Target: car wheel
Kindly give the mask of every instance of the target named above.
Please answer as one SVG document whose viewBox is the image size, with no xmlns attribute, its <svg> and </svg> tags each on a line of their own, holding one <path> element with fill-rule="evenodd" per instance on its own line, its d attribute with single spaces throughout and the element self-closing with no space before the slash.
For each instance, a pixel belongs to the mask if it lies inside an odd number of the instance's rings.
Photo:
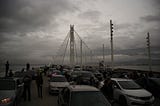
<svg viewBox="0 0 160 106">
<path fill-rule="evenodd" d="M 119 102 L 121 106 L 127 106 L 127 102 L 124 96 L 120 96 L 119 98 Z"/>
</svg>

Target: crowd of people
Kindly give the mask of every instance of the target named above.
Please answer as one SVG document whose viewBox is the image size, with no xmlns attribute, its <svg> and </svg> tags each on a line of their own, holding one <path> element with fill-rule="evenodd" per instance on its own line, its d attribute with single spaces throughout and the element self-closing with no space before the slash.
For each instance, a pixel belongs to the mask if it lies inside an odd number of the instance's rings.
<svg viewBox="0 0 160 106">
<path fill-rule="evenodd" d="M 31 101 L 31 90 L 32 92 L 31 87 L 32 89 L 31 85 L 33 78 L 33 77 L 30 72 L 32 70 L 32 71 L 35 71 L 34 68 L 31 69 L 30 66 L 30 65 L 28 62 L 26 65 L 26 72 L 24 68 L 21 70 L 21 73 L 25 74 L 23 76 L 23 80 L 22 78 L 24 85 L 23 95 L 22 95 L 24 99 L 24 101 L 29 100 L 27 101 Z M 35 79 L 35 80 L 37 87 L 37 94 L 39 98 L 41 98 L 44 96 L 42 95 L 43 81 L 42 72 L 40 70 L 36 70 Z M 10 65 L 8 60 L 5 65 L 6 69 L 5 72 L 5 76 L 6 78 L 10 78 L 14 77 L 14 75 L 12 69 L 10 69 Z M 44 71 L 46 71 L 45 69 Z"/>
</svg>

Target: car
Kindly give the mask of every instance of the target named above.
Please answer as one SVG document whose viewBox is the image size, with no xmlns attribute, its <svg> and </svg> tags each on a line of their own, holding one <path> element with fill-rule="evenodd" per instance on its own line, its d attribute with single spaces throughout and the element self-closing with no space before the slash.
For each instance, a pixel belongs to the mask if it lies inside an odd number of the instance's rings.
<svg viewBox="0 0 160 106">
<path fill-rule="evenodd" d="M 160 78 L 149 77 L 147 78 L 143 77 L 145 78 L 140 78 L 135 81 L 144 88 L 151 92 L 155 97 L 160 98 Z"/>
<path fill-rule="evenodd" d="M 111 105 L 101 92 L 96 88 L 92 86 L 86 85 L 72 85 L 68 86 L 69 87 L 63 89 L 58 96 L 58 106 L 111 106 Z"/>
<path fill-rule="evenodd" d="M 76 71 L 81 71 L 82 70 L 81 66 L 77 65 L 76 65 L 73 70 Z"/>
<path fill-rule="evenodd" d="M 101 73 L 98 71 L 95 70 L 93 71 L 92 72 L 99 81 L 102 81 L 103 80 L 103 76 L 102 73 Z"/>
<path fill-rule="evenodd" d="M 49 69 L 47 76 L 50 77 L 54 76 L 55 75 L 62 75 L 61 71 L 57 70 L 53 68 Z"/>
<path fill-rule="evenodd" d="M 18 100 L 19 102 L 21 98 L 23 93 L 23 83 L 20 83 L 18 79 L 14 78 L 0 78 L 0 106 L 16 106 L 18 102 Z"/>
<path fill-rule="evenodd" d="M 58 94 L 62 88 L 64 88 L 69 85 L 69 83 L 65 77 L 66 76 L 60 75 L 55 75 L 55 76 L 50 78 L 49 83 L 49 94 Z"/>
<path fill-rule="evenodd" d="M 94 75 L 94 74 L 88 71 L 73 71 L 71 74 L 71 81 L 75 81 L 77 83 L 75 84 L 82 85 L 91 85 L 96 86 L 98 84 L 98 80 Z"/>
<path fill-rule="evenodd" d="M 108 96 L 111 100 L 111 98 L 117 101 L 123 106 L 128 106 L 143 105 L 152 106 L 154 102 L 155 99 L 153 95 L 148 91 L 144 89 L 134 81 L 132 79 L 116 78 L 111 78 L 108 83 Z"/>
<path fill-rule="evenodd" d="M 54 68 L 49 68 L 49 70 L 47 72 L 47 76 L 50 77 L 53 71 L 58 69 Z"/>
</svg>

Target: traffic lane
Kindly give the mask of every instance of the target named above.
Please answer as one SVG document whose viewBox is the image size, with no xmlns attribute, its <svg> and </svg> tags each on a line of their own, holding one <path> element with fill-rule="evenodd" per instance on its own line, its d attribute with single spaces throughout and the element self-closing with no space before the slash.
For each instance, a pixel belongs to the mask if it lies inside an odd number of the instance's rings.
<svg viewBox="0 0 160 106">
<path fill-rule="evenodd" d="M 32 81 L 31 88 L 31 101 L 24 101 L 23 98 L 21 100 L 19 104 L 17 105 L 22 106 L 57 106 L 57 96 L 50 95 L 48 91 L 48 79 L 47 77 L 43 77 L 44 82 L 43 87 L 43 98 L 39 98 L 37 93 L 37 89 L 36 82 L 34 81 Z"/>
</svg>

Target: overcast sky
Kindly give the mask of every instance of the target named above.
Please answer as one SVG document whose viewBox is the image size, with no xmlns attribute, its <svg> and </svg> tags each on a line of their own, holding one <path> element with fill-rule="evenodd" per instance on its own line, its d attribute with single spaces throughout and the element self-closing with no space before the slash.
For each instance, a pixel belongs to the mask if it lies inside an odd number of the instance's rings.
<svg viewBox="0 0 160 106">
<path fill-rule="evenodd" d="M 159 36 L 160 32 L 160 0 L 0 0 L 0 63 L 5 63 L 6 59 L 14 63 L 24 63 L 28 62 L 33 63 L 48 63 L 52 61 L 52 56 L 55 55 L 60 45 L 61 45 L 67 34 L 69 32 L 70 24 L 74 24 L 76 31 L 91 49 L 100 54 L 103 42 L 105 44 L 106 56 L 109 60 L 110 38 L 109 20 L 112 19 L 114 26 L 114 48 L 116 52 L 115 60 L 119 61 L 141 59 L 146 58 L 145 53 L 146 43 L 146 39 L 147 32 L 150 32 L 151 38 L 152 58 L 156 59 L 160 59 L 160 48 L 159 44 L 160 38 Z"/>
</svg>

